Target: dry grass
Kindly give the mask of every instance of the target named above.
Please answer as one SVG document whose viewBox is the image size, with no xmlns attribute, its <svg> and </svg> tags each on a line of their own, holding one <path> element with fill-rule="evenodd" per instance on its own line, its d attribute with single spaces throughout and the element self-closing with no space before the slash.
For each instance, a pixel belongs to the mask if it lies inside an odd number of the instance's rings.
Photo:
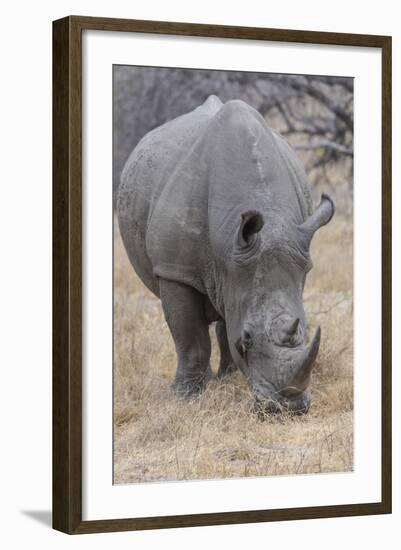
<svg viewBox="0 0 401 550">
<path fill-rule="evenodd" d="M 202 396 L 186 401 L 176 398 L 170 390 L 176 362 L 174 346 L 163 317 L 160 302 L 143 286 L 128 261 L 116 225 L 115 236 L 115 291 L 114 424 L 114 483 L 126 483 L 161 480 L 201 479 L 349 471 L 353 466 L 353 455 L 352 244 L 352 224 L 337 215 L 332 223 L 315 235 L 312 250 L 315 266 L 309 276 L 305 293 L 305 307 L 312 327 L 320 324 L 322 328 L 322 341 L 312 383 L 312 406 L 309 414 L 301 418 L 275 417 L 262 422 L 251 412 L 252 398 L 241 373 L 236 373 L 223 380 L 213 380 Z M 212 367 L 216 371 L 218 357 L 212 326 L 213 344 Z"/>
</svg>

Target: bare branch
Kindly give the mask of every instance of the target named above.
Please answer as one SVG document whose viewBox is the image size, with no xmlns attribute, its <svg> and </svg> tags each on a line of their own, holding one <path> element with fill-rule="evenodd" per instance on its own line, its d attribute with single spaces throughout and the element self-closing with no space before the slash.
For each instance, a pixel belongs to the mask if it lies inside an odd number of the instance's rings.
<svg viewBox="0 0 401 550">
<path fill-rule="evenodd" d="M 311 150 L 323 148 L 327 148 L 332 149 L 341 153 L 348 156 L 353 156 L 353 149 L 329 140 L 322 140 L 312 143 L 307 143 L 293 144 L 292 146 L 294 149 Z"/>
<path fill-rule="evenodd" d="M 324 105 L 327 109 L 335 114 L 341 121 L 345 123 L 349 130 L 353 130 L 353 120 L 352 115 L 347 113 L 336 104 L 327 96 L 320 90 L 319 90 L 312 85 L 303 86 L 296 81 L 293 85 L 294 89 L 298 89 L 308 94 L 317 100 Z"/>
</svg>

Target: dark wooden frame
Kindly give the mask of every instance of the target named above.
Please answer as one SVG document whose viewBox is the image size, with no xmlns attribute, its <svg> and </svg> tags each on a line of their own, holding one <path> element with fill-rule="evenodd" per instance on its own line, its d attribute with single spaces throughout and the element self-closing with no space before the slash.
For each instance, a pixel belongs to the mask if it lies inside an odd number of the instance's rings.
<svg viewBox="0 0 401 550">
<path fill-rule="evenodd" d="M 391 37 L 275 29 L 226 26 L 71 16 L 53 22 L 53 528 L 70 534 L 274 521 L 391 513 L 391 210 Z M 85 29 L 193 36 L 231 38 L 380 48 L 382 52 L 382 494 L 380 502 L 282 509 L 197 514 L 189 515 L 82 521 L 82 363 L 82 307 L 82 267 L 81 158 L 81 34 Z"/>
</svg>

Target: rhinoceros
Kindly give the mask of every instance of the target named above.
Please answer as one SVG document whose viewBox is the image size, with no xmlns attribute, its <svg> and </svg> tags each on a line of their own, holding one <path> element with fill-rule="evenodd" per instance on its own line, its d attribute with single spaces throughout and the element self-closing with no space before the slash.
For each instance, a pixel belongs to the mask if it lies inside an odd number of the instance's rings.
<svg viewBox="0 0 401 550">
<path fill-rule="evenodd" d="M 212 375 L 209 362 L 211 351 L 209 325 L 216 321 L 216 335 L 220 350 L 218 377 L 239 368 L 246 377 L 257 404 L 269 413 L 305 413 L 309 410 L 311 372 L 319 347 L 321 334 L 320 327 L 307 344 L 307 322 L 303 305 L 303 292 L 306 276 L 312 267 L 310 244 L 315 231 L 330 221 L 334 213 L 334 203 L 323 193 L 319 206 L 313 210 L 305 171 L 298 157 L 281 135 L 269 127 L 261 114 L 240 99 L 223 103 L 215 95 L 194 110 L 151 131 L 135 147 L 123 168 L 117 199 L 117 210 L 121 236 L 131 263 L 142 281 L 161 301 L 165 318 L 175 343 L 177 366 L 173 387 L 179 394 L 188 395 L 201 391 Z"/>
</svg>

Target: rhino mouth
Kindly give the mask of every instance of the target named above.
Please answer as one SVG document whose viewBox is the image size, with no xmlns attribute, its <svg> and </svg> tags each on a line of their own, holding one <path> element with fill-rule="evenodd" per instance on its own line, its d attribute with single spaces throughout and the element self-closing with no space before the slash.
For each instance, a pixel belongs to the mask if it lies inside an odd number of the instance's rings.
<svg viewBox="0 0 401 550">
<path fill-rule="evenodd" d="M 296 416 L 300 416 L 308 413 L 311 401 L 309 390 L 299 391 L 291 388 L 278 392 L 273 393 L 269 396 L 263 396 L 257 392 L 254 392 L 255 402 L 255 411 L 262 416 L 267 415 L 276 415 L 287 414 Z"/>
</svg>

